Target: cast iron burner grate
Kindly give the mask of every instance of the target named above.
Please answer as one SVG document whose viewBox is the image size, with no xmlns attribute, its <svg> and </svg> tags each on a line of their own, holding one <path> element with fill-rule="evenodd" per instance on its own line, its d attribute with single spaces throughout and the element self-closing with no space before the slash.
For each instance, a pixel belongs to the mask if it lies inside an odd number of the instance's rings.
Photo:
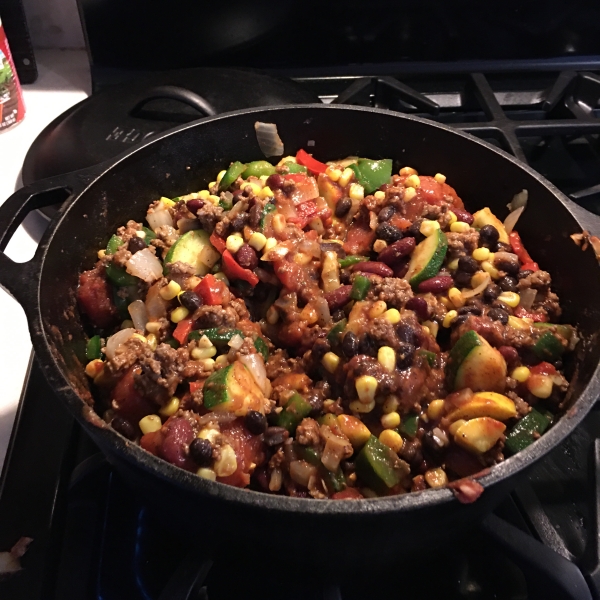
<svg viewBox="0 0 600 600">
<path fill-rule="evenodd" d="M 529 471 L 528 478 L 479 528 L 449 547 L 431 547 L 431 551 L 377 572 L 347 574 L 339 579 L 324 580 L 294 569 L 293 541 L 282 540 L 282 554 L 275 563 L 267 556 L 258 571 L 248 563 L 259 547 L 235 547 L 235 532 L 229 531 L 232 540 L 230 557 L 212 560 L 210 539 L 183 540 L 167 526 L 169 514 L 178 507 L 165 506 L 163 517 L 149 513 L 140 500 L 126 487 L 53 395 L 34 360 L 21 403 L 0 490 L 0 549 L 8 548 L 23 534 L 35 539 L 22 561 L 24 571 L 0 585 L 0 597 L 6 600 L 229 600 L 233 598 L 260 598 L 266 600 L 375 600 L 437 598 L 464 600 L 587 600 L 600 597 L 600 579 L 598 547 L 598 513 L 600 470 L 600 407 L 593 410 L 570 438 Z M 189 518 L 208 518 L 200 509 Z M 332 530 L 332 547 L 335 551 L 335 534 Z"/>
</svg>

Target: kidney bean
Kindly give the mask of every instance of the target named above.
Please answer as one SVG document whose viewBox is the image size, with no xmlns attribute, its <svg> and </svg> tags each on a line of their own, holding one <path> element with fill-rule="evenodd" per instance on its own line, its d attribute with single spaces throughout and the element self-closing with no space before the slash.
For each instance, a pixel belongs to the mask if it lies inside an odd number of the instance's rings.
<svg viewBox="0 0 600 600">
<path fill-rule="evenodd" d="M 266 184 L 272 189 L 280 189 L 284 186 L 285 181 L 284 177 L 278 174 L 273 174 L 268 177 Z"/>
<path fill-rule="evenodd" d="M 399 278 L 403 278 L 408 271 L 410 261 L 410 257 L 408 256 L 400 260 L 399 264 L 394 265 L 394 277 Z"/>
<path fill-rule="evenodd" d="M 246 268 L 252 270 L 258 266 L 258 258 L 255 251 L 252 247 L 247 244 L 243 244 L 238 251 L 235 256 L 238 263 L 241 267 Z"/>
<path fill-rule="evenodd" d="M 249 210 L 249 223 L 250 227 L 255 228 L 259 225 L 262 215 L 262 209 L 261 205 L 255 203 Z"/>
<path fill-rule="evenodd" d="M 474 219 L 473 215 L 463 209 L 453 207 L 451 210 L 457 217 L 458 221 L 466 223 L 470 225 L 473 223 Z"/>
<path fill-rule="evenodd" d="M 328 304 L 330 311 L 333 311 L 341 308 L 349 302 L 352 289 L 352 285 L 344 285 L 339 288 L 331 292 L 325 293 L 325 298 Z"/>
<path fill-rule="evenodd" d="M 196 215 L 199 210 L 204 206 L 204 201 L 203 201 L 199 199 L 191 199 L 186 202 L 186 205 L 188 209 L 192 214 Z"/>
<path fill-rule="evenodd" d="M 517 351 L 514 347 L 508 346 L 501 346 L 497 349 L 504 358 L 506 362 L 509 366 L 516 363 L 519 359 L 519 355 Z"/>
<path fill-rule="evenodd" d="M 410 254 L 416 246 L 416 242 L 414 237 L 406 237 L 392 244 L 380 252 L 378 256 L 379 261 L 391 266 L 399 262 L 400 259 Z"/>
<path fill-rule="evenodd" d="M 453 278 L 449 276 L 436 276 L 431 278 L 420 283 L 418 287 L 419 292 L 423 293 L 427 293 L 429 292 L 434 294 L 444 292 L 451 288 L 453 286 L 454 282 Z"/>
<path fill-rule="evenodd" d="M 163 441 L 160 451 L 161 456 L 167 461 L 177 466 L 184 468 L 188 467 L 189 460 L 186 450 L 186 446 L 190 444 L 195 437 L 192 427 L 185 418 L 175 418 L 170 422 L 167 433 Z"/>
<path fill-rule="evenodd" d="M 427 319 L 429 315 L 429 308 L 427 302 L 422 298 L 418 297 L 414 297 L 406 302 L 406 308 L 415 312 L 419 318 L 423 319 Z"/>
<path fill-rule="evenodd" d="M 388 266 L 382 262 L 370 261 L 366 261 L 368 262 L 363 262 L 353 265 L 352 270 L 355 272 L 373 273 L 382 277 L 392 277 L 394 273 L 392 269 Z"/>
</svg>

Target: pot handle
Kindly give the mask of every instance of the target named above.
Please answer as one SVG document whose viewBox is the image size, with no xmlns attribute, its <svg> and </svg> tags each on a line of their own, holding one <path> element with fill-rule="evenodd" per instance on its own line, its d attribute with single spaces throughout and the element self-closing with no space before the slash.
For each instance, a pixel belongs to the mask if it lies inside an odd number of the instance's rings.
<svg viewBox="0 0 600 600">
<path fill-rule="evenodd" d="M 28 314 L 36 303 L 35 292 L 42 260 L 43 249 L 40 245 L 31 260 L 23 263 L 14 262 L 3 252 L 17 228 L 31 211 L 60 202 L 64 207 L 68 200 L 80 194 L 98 174 L 98 166 L 91 168 L 41 180 L 16 191 L 0 206 L 0 286 L 10 293 L 25 309 Z M 68 196 L 65 200 L 65 191 Z"/>
</svg>

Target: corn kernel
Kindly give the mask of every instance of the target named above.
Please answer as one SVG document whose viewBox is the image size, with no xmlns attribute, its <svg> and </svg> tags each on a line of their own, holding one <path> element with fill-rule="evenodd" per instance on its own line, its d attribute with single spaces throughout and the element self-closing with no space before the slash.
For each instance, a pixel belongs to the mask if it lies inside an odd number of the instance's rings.
<svg viewBox="0 0 600 600">
<path fill-rule="evenodd" d="M 210 427 L 206 427 L 199 431 L 197 435 L 198 438 L 208 440 L 211 444 L 215 443 L 217 439 L 220 434 L 219 430 Z"/>
<path fill-rule="evenodd" d="M 341 187 L 346 187 L 350 182 L 354 176 L 354 171 L 350 168 L 348 167 L 344 169 L 339 178 L 338 183 Z"/>
<path fill-rule="evenodd" d="M 457 308 L 461 308 L 466 303 L 459 289 L 455 287 L 451 287 L 448 292 L 448 297 L 456 309 Z"/>
<path fill-rule="evenodd" d="M 257 251 L 261 251 L 265 246 L 267 242 L 267 238 L 263 234 L 259 232 L 255 232 L 251 234 L 248 243 L 251 247 Z"/>
<path fill-rule="evenodd" d="M 227 277 L 224 272 L 219 271 L 213 275 L 215 279 L 216 279 L 223 282 L 224 283 L 228 286 L 230 285 L 229 279 Z"/>
<path fill-rule="evenodd" d="M 129 319 L 122 321 L 120 328 L 122 329 L 126 329 L 133 328 L 134 326 L 133 321 Z"/>
<path fill-rule="evenodd" d="M 365 444 L 369 440 L 371 433 L 367 426 L 358 418 L 347 414 L 341 414 L 337 416 L 337 425 L 342 432 L 349 440 L 354 447 L 359 447 Z"/>
<path fill-rule="evenodd" d="M 494 279 L 500 278 L 499 277 L 499 271 L 494 267 L 492 263 L 486 260 L 486 261 L 481 262 L 481 268 L 487 273 Z"/>
<path fill-rule="evenodd" d="M 136 338 L 137 339 L 145 344 L 148 342 L 146 338 L 142 335 L 138 333 L 134 333 L 132 336 L 132 338 Z"/>
<path fill-rule="evenodd" d="M 277 246 L 278 243 L 276 238 L 271 237 L 266 240 L 266 242 L 263 251 L 265 254 Z"/>
<path fill-rule="evenodd" d="M 99 359 L 94 359 L 87 364 L 85 368 L 86 376 L 87 374 L 90 378 L 94 378 L 104 369 L 104 362 Z"/>
<path fill-rule="evenodd" d="M 265 185 L 261 190 L 260 194 L 259 194 L 262 199 L 270 198 L 274 196 L 274 194 L 270 187 Z"/>
<path fill-rule="evenodd" d="M 386 196 L 385 192 L 379 190 L 374 193 L 374 198 L 379 201 L 380 201 L 384 200 Z"/>
<path fill-rule="evenodd" d="M 448 297 L 443 296 L 439 298 L 439 299 L 448 311 L 453 310 L 454 306 Z"/>
<path fill-rule="evenodd" d="M 368 314 L 369 318 L 373 319 L 379 317 L 384 314 L 387 309 L 387 304 L 383 301 L 376 301 L 369 310 Z"/>
<path fill-rule="evenodd" d="M 246 191 L 249 187 L 252 193 L 256 196 L 260 196 L 262 189 L 257 183 L 249 181 L 248 181 L 240 187 L 242 190 Z"/>
<path fill-rule="evenodd" d="M 382 317 L 392 324 L 396 324 L 402 319 L 398 310 L 394 308 L 390 308 L 392 309 L 389 309 L 383 313 Z"/>
<path fill-rule="evenodd" d="M 406 178 L 404 182 L 404 186 L 407 188 L 412 187 L 412 188 L 416 188 L 420 187 L 420 179 L 418 175 L 414 174 L 412 174 Z"/>
<path fill-rule="evenodd" d="M 431 488 L 436 489 L 441 488 L 446 486 L 448 482 L 448 478 L 444 470 L 440 467 L 433 469 L 429 470 L 425 473 L 424 478 L 427 483 Z"/>
<path fill-rule="evenodd" d="M 332 181 L 337 182 L 340 178 L 342 175 L 342 171 L 331 166 L 328 166 L 325 172 L 325 173 Z"/>
<path fill-rule="evenodd" d="M 362 414 L 370 413 L 374 409 L 376 404 L 374 399 L 368 403 L 364 403 L 359 400 L 354 400 L 349 405 L 350 410 L 357 413 L 364 413 Z"/>
<path fill-rule="evenodd" d="M 404 194 L 403 198 L 405 202 L 409 202 L 413 200 L 415 198 L 416 194 L 416 190 L 413 188 L 406 188 L 404 192 Z"/>
<path fill-rule="evenodd" d="M 169 417 L 174 415 L 177 411 L 179 409 L 180 401 L 176 396 L 174 396 L 159 410 L 159 414 L 164 417 Z"/>
<path fill-rule="evenodd" d="M 528 390 L 536 397 L 542 399 L 546 399 L 552 394 L 553 386 L 553 381 L 551 377 L 547 375 L 536 374 L 536 375 L 529 378 L 526 385 Z"/>
<path fill-rule="evenodd" d="M 263 185 L 263 187 L 266 183 L 266 180 L 267 182 L 269 176 L 267 175 L 263 175 L 259 177 L 259 179 Z"/>
<path fill-rule="evenodd" d="M 106 252 L 104 249 L 102 249 L 97 252 L 98 259 L 101 259 L 105 257 L 106 256 Z"/>
<path fill-rule="evenodd" d="M 488 260 L 490 254 L 490 250 L 488 248 L 482 247 L 473 251 L 472 256 L 475 260 L 479 261 L 479 262 Z"/>
<path fill-rule="evenodd" d="M 210 371 L 214 370 L 215 366 L 215 360 L 212 358 L 206 358 L 199 361 L 202 365 L 203 369 L 206 371 Z"/>
<path fill-rule="evenodd" d="M 376 379 L 372 376 L 364 375 L 356 379 L 355 386 L 360 402 L 367 404 L 374 401 L 378 384 Z"/>
<path fill-rule="evenodd" d="M 322 364 L 329 373 L 334 373 L 336 370 L 340 362 L 340 358 L 335 353 L 331 352 L 327 352 L 322 359 Z"/>
<path fill-rule="evenodd" d="M 158 340 L 155 334 L 151 333 L 145 337 L 149 346 L 152 351 L 156 350 L 158 344 Z"/>
<path fill-rule="evenodd" d="M 386 241 L 381 239 L 377 239 L 374 243 L 373 246 L 373 250 L 378 253 L 385 249 L 388 245 Z"/>
<path fill-rule="evenodd" d="M 282 214 L 278 213 L 273 216 L 272 223 L 273 228 L 276 233 L 281 234 L 285 230 L 286 224 L 286 217 Z"/>
<path fill-rule="evenodd" d="M 160 201 L 167 207 L 170 208 L 176 205 L 174 201 L 170 199 L 165 197 L 161 197 Z"/>
<path fill-rule="evenodd" d="M 466 223 L 459 221 L 455 222 L 450 225 L 450 231 L 456 233 L 465 233 L 470 230 L 470 225 Z"/>
<path fill-rule="evenodd" d="M 443 327 L 445 328 L 449 328 L 452 323 L 457 318 L 458 314 L 456 310 L 449 310 L 451 311 L 447 312 L 444 318 L 443 323 Z"/>
<path fill-rule="evenodd" d="M 139 426 L 143 434 L 147 434 L 155 432 L 161 429 L 162 425 L 161 418 L 157 415 L 154 414 L 143 417 L 139 422 Z"/>
<path fill-rule="evenodd" d="M 207 200 L 209 201 L 216 206 L 218 206 L 220 201 L 220 197 L 214 194 L 212 194 L 208 196 Z"/>
<path fill-rule="evenodd" d="M 226 247 L 232 254 L 236 254 L 240 248 L 244 245 L 243 237 L 239 234 L 232 234 L 227 237 L 226 242 Z"/>
<path fill-rule="evenodd" d="M 171 322 L 178 323 L 184 319 L 189 315 L 189 310 L 182 306 L 180 306 L 172 311 L 170 317 Z"/>
<path fill-rule="evenodd" d="M 229 362 L 228 358 L 226 354 L 225 354 L 218 356 L 215 360 L 215 366 L 221 368 L 228 366 Z"/>
<path fill-rule="evenodd" d="M 447 268 L 452 271 L 456 271 L 458 269 L 458 265 L 459 259 L 457 258 L 455 258 L 448 263 Z"/>
<path fill-rule="evenodd" d="M 453 422 L 448 428 L 449 433 L 453 436 L 454 436 L 457 430 L 468 421 L 464 420 L 466 419 L 460 419 L 458 420 Z"/>
<path fill-rule="evenodd" d="M 446 176 L 440 173 L 436 173 L 434 176 L 435 181 L 441 184 L 445 183 L 446 181 Z"/>
<path fill-rule="evenodd" d="M 204 467 L 202 467 L 197 470 L 196 474 L 202 478 L 205 479 L 212 481 L 216 481 L 216 473 L 212 469 Z"/>
<path fill-rule="evenodd" d="M 520 296 L 518 293 L 507 291 L 509 292 L 503 292 L 498 296 L 497 300 L 513 308 L 515 308 L 519 305 L 520 301 Z"/>
<path fill-rule="evenodd" d="M 407 166 L 400 169 L 399 174 L 401 176 L 419 175 L 418 174 L 418 172 L 413 168 Z"/>
<path fill-rule="evenodd" d="M 450 225 L 458 221 L 457 217 L 455 213 L 451 211 L 448 211 L 449 219 L 450 219 L 449 222 Z"/>
<path fill-rule="evenodd" d="M 390 394 L 385 400 L 382 406 L 382 410 L 384 414 L 387 414 L 396 411 L 399 405 L 399 400 L 396 395 Z"/>
<path fill-rule="evenodd" d="M 378 351 L 378 362 L 389 372 L 394 372 L 396 365 L 396 356 L 394 351 L 392 347 L 386 346 L 381 346 Z"/>
<path fill-rule="evenodd" d="M 427 237 L 433 235 L 436 231 L 440 229 L 440 225 L 438 221 L 435 221 L 424 219 L 420 226 L 420 233 Z"/>
<path fill-rule="evenodd" d="M 310 325 L 315 324 L 318 320 L 318 315 L 314 307 L 309 303 L 303 309 L 300 314 L 300 319 L 307 322 Z"/>
<path fill-rule="evenodd" d="M 216 183 L 220 183 L 222 179 L 226 173 L 226 170 L 223 170 L 219 172 L 216 179 Z"/>
<path fill-rule="evenodd" d="M 364 188 L 360 184 L 352 183 L 349 188 L 348 194 L 351 200 L 360 201 L 364 199 Z"/>
<path fill-rule="evenodd" d="M 516 329 L 523 330 L 528 330 L 529 328 L 529 324 L 525 322 L 525 320 L 521 318 L 515 317 L 511 315 L 508 318 L 508 325 Z"/>
<path fill-rule="evenodd" d="M 176 297 L 181 291 L 181 287 L 177 282 L 172 280 L 167 285 L 160 289 L 159 294 L 162 299 L 166 300 L 170 300 Z"/>
<path fill-rule="evenodd" d="M 210 348 L 214 346 L 213 344 L 210 340 L 206 335 L 202 335 L 200 339 L 198 340 L 197 345 L 198 348 Z"/>
<path fill-rule="evenodd" d="M 279 318 L 279 314 L 277 310 L 274 306 L 271 306 L 267 311 L 266 316 L 267 322 L 272 325 L 276 324 L 278 322 Z"/>
<path fill-rule="evenodd" d="M 443 399 L 438 399 L 431 401 L 427 408 L 427 414 L 428 418 L 432 420 L 436 420 L 440 419 L 443 413 L 445 407 L 445 403 Z"/>
<path fill-rule="evenodd" d="M 207 200 L 209 198 L 210 194 L 211 193 L 207 190 L 201 190 L 198 194 L 199 198 L 203 200 Z"/>
<path fill-rule="evenodd" d="M 219 459 L 215 462 L 213 467 L 215 474 L 219 477 L 225 477 L 233 474 L 237 469 L 237 460 L 235 452 L 230 445 L 227 444 L 223 446 L 222 445 Z"/>
<path fill-rule="evenodd" d="M 211 358 L 217 354 L 217 348 L 213 346 L 207 348 L 200 348 L 196 347 L 191 351 L 191 355 L 194 360 L 201 360 Z"/>
<path fill-rule="evenodd" d="M 207 187 L 208 187 L 209 190 L 213 190 L 213 189 L 217 188 L 218 185 L 216 181 L 213 181 L 209 183 Z"/>
<path fill-rule="evenodd" d="M 384 429 L 394 429 L 400 425 L 401 418 L 398 412 L 393 411 L 382 416 L 380 420 L 381 424 Z"/>
<path fill-rule="evenodd" d="M 384 429 L 381 433 L 379 437 L 379 441 L 388 447 L 394 452 L 398 453 L 402 450 L 403 444 L 403 440 L 401 436 L 397 432 L 392 429 Z"/>
<path fill-rule="evenodd" d="M 521 383 L 525 383 L 531 374 L 530 369 L 524 366 L 521 366 L 514 369 L 511 374 L 512 378 Z"/>
<path fill-rule="evenodd" d="M 429 332 L 434 338 L 436 337 L 439 330 L 439 326 L 437 322 L 430 321 L 428 320 L 429 321 L 424 321 L 422 325 L 427 328 Z"/>
</svg>

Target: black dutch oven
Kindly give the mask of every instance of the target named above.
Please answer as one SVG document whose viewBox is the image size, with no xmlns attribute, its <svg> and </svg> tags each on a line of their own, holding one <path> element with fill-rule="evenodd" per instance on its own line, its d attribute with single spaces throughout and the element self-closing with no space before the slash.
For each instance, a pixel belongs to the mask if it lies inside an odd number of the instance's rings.
<svg viewBox="0 0 600 600">
<path fill-rule="evenodd" d="M 574 204 L 532 169 L 489 144 L 443 125 L 382 110 L 341 106 L 307 105 L 244 110 L 212 117 L 165 132 L 157 138 L 99 166 L 39 182 L 18 191 L 0 207 L 0 248 L 4 249 L 15 229 L 27 213 L 69 195 L 44 235 L 32 261 L 17 265 L 0 252 L 0 282 L 25 308 L 35 352 L 49 382 L 120 474 L 169 521 L 211 542 L 213 553 L 232 544 L 299 549 L 304 560 L 325 565 L 379 562 L 462 533 L 491 511 L 515 484 L 516 476 L 566 438 L 590 410 L 599 393 L 600 268 L 592 251 L 582 251 L 568 236 L 585 230 L 600 232 L 600 220 Z M 583 338 L 566 368 L 571 379 L 568 410 L 555 426 L 528 448 L 498 465 L 478 480 L 485 490 L 473 504 L 461 504 L 448 488 L 383 498 L 346 501 L 319 501 L 264 494 L 207 481 L 152 456 L 105 425 L 91 410 L 92 400 L 84 370 L 85 335 L 76 308 L 75 292 L 79 273 L 95 264 L 98 248 L 104 247 L 113 230 L 131 218 L 142 221 L 150 202 L 161 196 L 174 197 L 201 188 L 233 160 L 248 161 L 263 158 L 253 129 L 256 121 L 276 123 L 287 155 L 305 147 L 323 161 L 350 155 L 395 158 L 395 169 L 407 164 L 424 173 L 444 172 L 471 212 L 488 205 L 499 216 L 506 215 L 506 204 L 519 190 L 528 189 L 530 202 L 517 227 L 534 259 L 550 272 L 564 309 L 564 321 L 576 324 Z"/>
</svg>

